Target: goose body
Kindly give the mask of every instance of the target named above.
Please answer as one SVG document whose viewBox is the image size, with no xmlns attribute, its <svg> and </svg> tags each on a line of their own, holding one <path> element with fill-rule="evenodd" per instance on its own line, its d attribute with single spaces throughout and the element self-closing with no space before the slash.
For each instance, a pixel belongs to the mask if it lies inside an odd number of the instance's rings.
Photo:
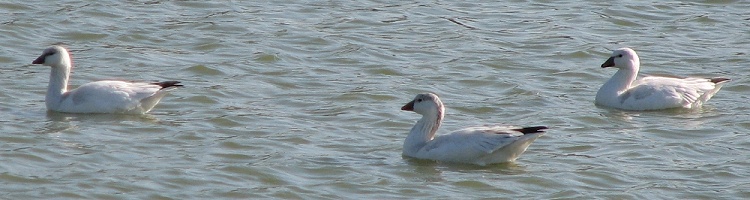
<svg viewBox="0 0 750 200">
<path fill-rule="evenodd" d="M 60 46 L 53 46 L 44 50 L 43 54 L 33 61 L 32 64 L 41 64 L 51 67 L 50 81 L 45 99 L 47 109 L 58 112 L 73 113 L 111 113 L 134 114 L 142 114 L 150 111 L 167 93 L 171 89 L 182 86 L 179 81 L 170 81 L 150 83 L 118 81 L 113 80 L 97 81 L 84 84 L 73 90 L 68 90 L 68 84 L 69 76 L 72 66 L 72 60 L 67 50 Z"/>
<path fill-rule="evenodd" d="M 444 107 L 438 96 L 432 93 L 418 94 L 412 101 L 403 106 L 401 110 L 413 111 L 423 116 L 414 126 L 403 143 L 403 155 L 410 157 L 448 162 L 463 163 L 482 165 L 511 162 L 517 159 L 533 141 L 544 134 L 545 126 L 528 127 L 498 126 L 471 127 L 462 129 L 445 135 L 434 136 L 443 121 L 444 113 Z"/>
<path fill-rule="evenodd" d="M 685 78 L 661 76 L 646 76 L 640 79 L 636 80 L 640 65 L 639 58 L 635 51 L 629 48 L 621 48 L 614 51 L 609 59 L 600 66 L 603 68 L 614 67 L 619 69 L 599 90 L 596 95 L 595 103 L 603 106 L 627 110 L 655 110 L 675 108 L 699 108 L 707 101 L 719 91 L 723 84 L 731 80 L 726 78 L 699 78 L 689 77 Z"/>
</svg>

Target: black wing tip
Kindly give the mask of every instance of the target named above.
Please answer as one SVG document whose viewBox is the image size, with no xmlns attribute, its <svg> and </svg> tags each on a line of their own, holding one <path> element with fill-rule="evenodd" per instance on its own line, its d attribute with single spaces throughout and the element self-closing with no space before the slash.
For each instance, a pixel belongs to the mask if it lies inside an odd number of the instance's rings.
<svg viewBox="0 0 750 200">
<path fill-rule="evenodd" d="M 515 131 L 516 131 L 520 132 L 524 134 L 539 133 L 545 132 L 544 130 L 548 129 L 548 127 L 544 126 L 535 126 L 531 127 L 525 127 L 517 129 L 512 129 Z"/>
<path fill-rule="evenodd" d="M 158 85 L 162 87 L 162 89 L 173 87 L 183 87 L 184 85 L 179 84 L 182 82 L 178 81 L 165 81 L 161 82 L 156 82 L 152 84 Z"/>
<path fill-rule="evenodd" d="M 710 81 L 711 82 L 716 84 L 730 81 L 732 79 L 727 78 L 719 77 L 715 78 L 711 78 L 709 79 Z"/>
</svg>

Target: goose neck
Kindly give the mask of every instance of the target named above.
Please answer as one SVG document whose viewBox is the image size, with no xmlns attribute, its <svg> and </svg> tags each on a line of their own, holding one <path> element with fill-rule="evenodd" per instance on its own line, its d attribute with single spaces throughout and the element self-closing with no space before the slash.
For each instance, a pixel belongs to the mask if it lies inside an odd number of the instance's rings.
<svg viewBox="0 0 750 200">
<path fill-rule="evenodd" d="M 68 91 L 68 83 L 70 71 L 70 67 L 69 64 L 62 64 L 57 66 L 52 66 L 46 98 L 48 104 L 52 102 L 57 102 L 61 99 L 63 94 Z"/>
<path fill-rule="evenodd" d="M 405 141 L 403 150 L 405 155 L 413 155 L 415 154 L 430 141 L 433 139 L 442 122 L 443 114 L 442 116 L 442 111 L 439 111 L 435 113 L 426 114 L 417 122 L 411 130 Z"/>
</svg>

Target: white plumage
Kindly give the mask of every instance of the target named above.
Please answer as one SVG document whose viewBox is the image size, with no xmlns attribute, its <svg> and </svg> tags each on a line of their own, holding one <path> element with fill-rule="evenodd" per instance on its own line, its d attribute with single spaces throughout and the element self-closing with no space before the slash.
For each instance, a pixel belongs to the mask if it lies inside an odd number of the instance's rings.
<svg viewBox="0 0 750 200">
<path fill-rule="evenodd" d="M 620 69 L 598 91 L 595 100 L 596 104 L 609 107 L 628 110 L 654 110 L 674 108 L 699 108 L 714 95 L 718 92 L 724 83 L 730 80 L 726 78 L 696 78 L 690 77 L 686 78 L 658 76 L 646 76 L 640 79 L 636 80 L 640 65 L 639 58 L 635 51 L 629 48 L 621 48 L 613 51 L 612 55 L 606 62 L 601 65 L 602 68 L 613 67 Z"/>
<path fill-rule="evenodd" d="M 70 113 L 108 113 L 141 114 L 148 112 L 166 95 L 168 90 L 181 86 L 178 81 L 169 81 L 152 83 L 148 83 L 117 81 L 110 80 L 93 82 L 84 84 L 75 89 L 68 91 L 68 82 L 69 76 L 72 66 L 72 60 L 67 50 L 60 46 L 53 46 L 44 50 L 43 54 L 32 62 L 32 64 L 40 64 L 52 67 L 51 68 L 50 80 L 45 100 L 46 105 L 48 110 Z"/>
<path fill-rule="evenodd" d="M 416 158 L 461 163 L 467 163 L 481 165 L 497 163 L 512 162 L 520 156 L 534 140 L 541 136 L 547 128 L 543 126 L 529 127 L 493 126 L 465 128 L 446 135 L 434 137 L 443 120 L 444 112 L 444 105 L 435 93 L 418 94 L 414 100 L 403 106 L 401 110 L 413 111 L 423 116 L 411 130 L 404 142 L 403 149 L 403 155 Z"/>
</svg>

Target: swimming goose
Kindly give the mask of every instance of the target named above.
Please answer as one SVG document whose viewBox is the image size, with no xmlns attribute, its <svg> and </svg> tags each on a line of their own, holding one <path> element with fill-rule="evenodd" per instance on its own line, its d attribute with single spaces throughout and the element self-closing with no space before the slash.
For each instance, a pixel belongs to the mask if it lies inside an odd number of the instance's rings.
<svg viewBox="0 0 750 200">
<path fill-rule="evenodd" d="M 640 65 L 639 58 L 635 51 L 629 48 L 621 48 L 614 51 L 609 59 L 600 66 L 603 68 L 614 67 L 619 69 L 598 91 L 595 100 L 596 104 L 604 106 L 627 110 L 654 110 L 674 108 L 699 108 L 714 95 L 718 92 L 724 83 L 731 80 L 727 78 L 697 78 L 689 77 L 685 78 L 656 76 L 646 76 L 640 79 L 636 80 Z"/>
<path fill-rule="evenodd" d="M 42 55 L 33 61 L 32 64 L 40 64 L 52 67 L 51 68 L 50 80 L 45 99 L 47 109 L 53 111 L 69 113 L 111 113 L 134 114 L 142 114 L 151 110 L 167 93 L 171 89 L 182 86 L 179 81 L 168 81 L 151 83 L 131 82 L 109 80 L 92 82 L 84 84 L 73 90 L 68 91 L 68 82 L 69 76 L 72 66 L 72 59 L 66 49 L 60 46 L 53 46 L 44 50 Z"/>
<path fill-rule="evenodd" d="M 542 126 L 528 127 L 492 126 L 465 128 L 449 134 L 434 137 L 443 120 L 445 108 L 436 94 L 432 93 L 419 94 L 410 102 L 403 106 L 400 110 L 413 111 L 423 116 L 414 126 L 403 143 L 403 155 L 416 158 L 450 162 L 483 165 L 498 163 L 512 162 L 518 158 L 534 140 L 543 135 L 546 127 Z"/>
</svg>

